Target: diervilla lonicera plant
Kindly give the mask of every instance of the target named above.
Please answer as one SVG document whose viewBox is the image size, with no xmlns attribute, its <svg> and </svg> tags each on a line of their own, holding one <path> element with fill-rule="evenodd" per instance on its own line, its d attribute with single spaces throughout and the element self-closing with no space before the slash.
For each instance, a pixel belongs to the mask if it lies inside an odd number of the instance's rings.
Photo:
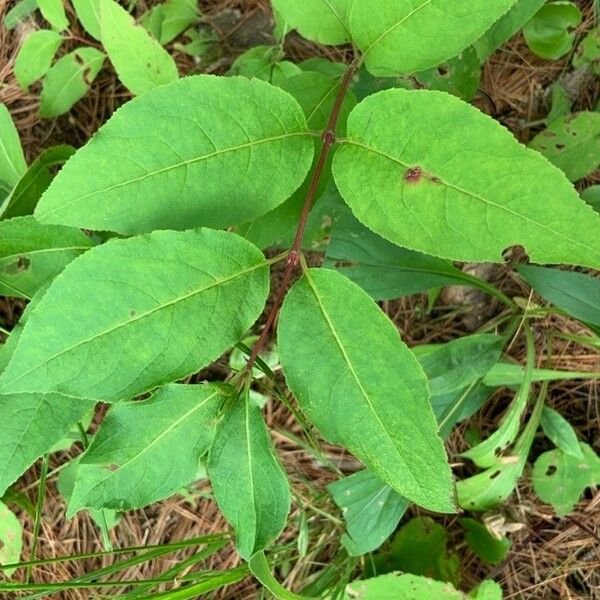
<svg viewBox="0 0 600 600">
<path fill-rule="evenodd" d="M 353 43 L 355 56 L 344 73 L 319 65 L 282 81 L 281 86 L 242 77 L 191 76 L 153 89 L 121 107 L 87 144 L 71 157 L 39 201 L 33 215 L 9 220 L 17 235 L 59 237 L 79 253 L 49 285 L 39 290 L 26 310 L 24 327 L 10 337 L 10 359 L 0 377 L 0 493 L 98 403 L 113 405 L 80 461 L 68 509 L 69 516 L 82 509 L 135 509 L 165 498 L 192 480 L 204 456 L 217 503 L 235 530 L 238 552 L 265 581 L 263 553 L 283 531 L 291 504 L 291 492 L 258 406 L 250 394 L 255 370 L 267 368 L 261 358 L 274 329 L 285 380 L 303 415 L 323 438 L 348 450 L 382 483 L 406 499 L 434 512 L 456 512 L 457 493 L 430 401 L 431 390 L 422 365 L 369 294 L 339 270 L 307 267 L 302 250 L 314 203 L 328 189 L 341 196 L 340 208 L 391 245 L 430 255 L 427 261 L 447 265 L 443 260 L 500 262 L 507 247 L 522 245 L 532 262 L 600 267 L 600 216 L 582 201 L 565 175 L 538 153 L 519 144 L 506 129 L 464 101 L 445 92 L 391 88 L 374 94 L 354 93 L 358 73 L 392 79 L 435 67 L 469 47 L 512 7 L 514 0 L 429 1 L 390 0 L 273 0 L 277 14 L 304 37 L 325 44 Z M 283 280 L 274 292 L 269 314 L 244 368 L 227 382 L 186 385 L 177 382 L 199 371 L 240 342 L 262 313 L 269 295 L 269 268 L 284 262 Z M 269 259 L 261 252 L 267 224 L 295 223 L 288 250 Z M 95 246 L 78 229 L 119 234 Z M 486 468 L 494 464 L 494 443 L 477 463 Z M 457 501 L 468 502 L 465 487 Z"/>
</svg>

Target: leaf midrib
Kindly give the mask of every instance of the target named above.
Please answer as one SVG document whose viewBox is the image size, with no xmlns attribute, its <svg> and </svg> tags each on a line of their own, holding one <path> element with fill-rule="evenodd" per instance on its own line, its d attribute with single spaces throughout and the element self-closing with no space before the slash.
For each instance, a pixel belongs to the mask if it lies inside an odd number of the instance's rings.
<svg viewBox="0 0 600 600">
<path fill-rule="evenodd" d="M 415 8 L 403 17 L 397 22 L 385 31 L 363 52 L 363 56 L 365 56 L 378 44 L 386 37 L 396 29 L 421 10 L 434 1 L 432 0 L 425 0 L 422 4 Z"/>
<path fill-rule="evenodd" d="M 86 493 L 87 496 L 100 485 L 104 483 L 108 479 L 122 472 L 128 466 L 158 443 L 172 431 L 180 425 L 183 421 L 202 408 L 213 398 L 221 392 L 216 390 L 206 398 L 181 416 L 158 435 L 148 444 L 122 464 L 117 471 L 108 471 L 105 477 L 96 482 Z M 100 463 L 90 463 L 80 462 L 82 466 L 86 465 L 92 467 L 96 467 Z"/>
<path fill-rule="evenodd" d="M 314 295 L 320 310 L 337 344 L 348 367 L 371 411 L 387 438 L 391 441 L 391 445 L 397 457 L 404 465 L 407 473 L 409 473 L 415 483 L 419 488 L 424 489 L 420 482 L 416 478 L 395 445 L 393 437 L 391 436 L 382 420 L 381 420 L 359 378 L 340 338 L 325 308 L 309 274 L 307 270 L 305 274 L 307 281 Z"/>
<path fill-rule="evenodd" d="M 262 144 L 298 136 L 314 137 L 316 132 L 308 131 L 300 131 L 298 132 L 289 132 L 285 134 L 248 142 L 244 144 L 221 149 L 207 154 L 182 161 L 173 164 L 147 173 L 141 176 L 134 178 L 103 188 L 91 192 L 82 196 L 77 196 L 68 201 L 46 211 L 37 211 L 36 217 L 44 218 L 53 213 L 62 210 L 71 205 L 77 202 L 83 201 L 90 197 L 111 192 L 116 189 L 134 184 L 170 171 L 222 155 Z"/>
<path fill-rule="evenodd" d="M 557 231 L 542 223 L 534 220 L 501 204 L 499 204 L 483 197 L 476 193 L 453 184 L 449 183 L 438 176 L 439 184 L 443 185 L 449 188 L 471 197 L 481 202 L 494 208 L 505 212 L 513 216 L 528 222 L 532 225 L 544 230 L 548 233 L 562 238 L 570 243 L 575 244 L 589 251 L 590 249 L 600 256 L 600 253 L 574 238 L 570 238 L 561 232 Z M 339 142 L 348 145 L 358 147 L 383 157 L 408 169 L 413 167 L 398 158 L 372 147 L 348 138 L 339 140 Z"/>
<path fill-rule="evenodd" d="M 262 262 L 222 279 L 214 281 L 209 285 L 193 291 L 161 304 L 126 321 L 123 321 L 93 336 L 80 341 L 58 352 L 21 374 L 16 378 L 9 381 L 0 386 L 0 394 L 10 392 L 5 387 L 22 379 L 42 366 L 54 360 L 60 356 L 77 348 L 107 335 L 119 329 L 142 319 L 168 307 L 187 300 L 197 295 L 224 284 L 237 278 L 242 277 L 252 272 L 265 267 L 268 263 Z M 17 356 L 14 354 L 7 368 L 7 371 Z M 4 377 L 0 375 L 0 385 Z"/>
</svg>

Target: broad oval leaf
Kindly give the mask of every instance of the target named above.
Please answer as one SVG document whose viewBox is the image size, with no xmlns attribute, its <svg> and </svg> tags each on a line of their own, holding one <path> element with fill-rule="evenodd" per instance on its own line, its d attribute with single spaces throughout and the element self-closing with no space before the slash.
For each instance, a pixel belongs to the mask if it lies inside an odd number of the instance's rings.
<svg viewBox="0 0 600 600">
<path fill-rule="evenodd" d="M 518 143 L 506 129 L 473 107 L 450 95 L 435 91 L 409 91 L 396 89 L 381 92 L 367 98 L 354 109 L 348 120 L 348 135 L 334 156 L 333 171 L 338 188 L 358 219 L 378 234 L 398 245 L 455 260 L 482 262 L 502 261 L 503 250 L 514 245 L 523 245 L 533 262 L 580 264 L 593 267 L 600 267 L 600 216 L 584 203 L 562 173 L 541 156 Z"/>
<path fill-rule="evenodd" d="M 154 36 L 160 43 L 164 45 L 169 43 L 199 19 L 198 0 L 166 0 L 165 2 L 156 5 L 152 8 L 141 18 L 141 22 Z"/>
<path fill-rule="evenodd" d="M 370 0 L 369 2 L 359 1 L 354 2 L 350 12 L 349 22 L 352 39 L 363 53 L 365 64 L 371 74 L 383 77 L 403 75 L 425 70 L 455 56 L 486 32 L 514 4 L 514 0 L 471 0 L 467 3 L 454 0 Z"/>
<path fill-rule="evenodd" d="M 199 459 L 207 452 L 213 437 L 217 413 L 223 398 L 223 391 L 213 385 L 188 385 L 172 384 L 161 389 L 147 400 L 119 403 L 111 408 L 79 463 L 76 483 L 70 500 L 67 517 L 84 508 L 105 508 L 121 510 L 140 508 L 170 496 L 187 484 L 192 482 L 198 470 Z"/>
<path fill-rule="evenodd" d="M 581 457 L 575 457 L 565 453 L 558 449 L 545 452 L 539 456 L 533 466 L 532 479 L 534 490 L 541 500 L 552 505 L 558 516 L 564 516 L 572 511 L 586 488 L 600 485 L 600 459 L 592 447 L 584 443 L 580 443 Z"/>
<path fill-rule="evenodd" d="M 50 69 L 44 79 L 40 100 L 40 116 L 48 118 L 58 116 L 69 111 L 73 105 L 87 93 L 91 84 L 101 69 L 106 56 L 100 51 L 91 47 L 82 47 L 60 58 Z"/>
<path fill-rule="evenodd" d="M 288 293 L 282 308 L 278 330 L 278 345 L 287 383 L 304 411 L 325 438 L 348 449 L 378 476 L 395 490 L 421 506 L 441 512 L 454 512 L 452 477 L 429 402 L 429 391 L 425 376 L 415 357 L 403 343 L 396 329 L 367 294 L 356 285 L 339 273 L 325 269 L 307 271 Z"/>
<path fill-rule="evenodd" d="M 289 27 L 296 30 L 305 38 L 324 44 L 336 45 L 351 41 L 347 23 L 349 12 L 352 6 L 353 0 L 304 0 L 300 2 L 296 0 L 273 0 L 273 6 Z"/>
<path fill-rule="evenodd" d="M 538 134 L 530 143 L 530 147 L 540 152 L 551 162 L 562 170 L 571 181 L 577 181 L 595 171 L 600 165 L 600 112 L 583 111 L 574 115 L 569 114 L 551 122 L 547 129 Z"/>
<path fill-rule="evenodd" d="M 31 298 L 35 292 L 55 277 L 75 258 L 93 246 L 92 241 L 78 229 L 60 226 L 39 224 L 32 216 L 24 216 L 0 222 L 0 295 Z"/>
<path fill-rule="evenodd" d="M 7 488 L 37 459 L 65 436 L 74 424 L 93 408 L 94 402 L 80 398 L 53 392 L 45 393 L 0 393 L 0 423 L 2 423 L 2 435 L 0 443 L 0 494 L 4 494 Z"/>
<path fill-rule="evenodd" d="M 140 95 L 156 87 L 170 83 L 178 79 L 177 67 L 173 58 L 142 26 L 136 24 L 132 16 L 123 8 L 113 0 L 103 0 L 100 4 L 100 22 L 102 43 L 115 69 L 120 80 L 133 94 Z"/>
<path fill-rule="evenodd" d="M 44 76 L 50 68 L 55 54 L 62 42 L 63 38 L 59 33 L 49 30 L 38 30 L 29 35 L 23 43 L 16 58 L 14 68 L 14 73 L 17 80 L 22 87 L 26 88 L 38 79 Z"/>
<path fill-rule="evenodd" d="M 306 120 L 298 103 L 286 93 L 261 81 L 209 76 L 196 76 L 180 80 L 172 85 L 158 88 L 128 103 L 116 113 L 91 141 L 68 162 L 39 203 L 35 215 L 42 222 L 76 225 L 85 228 L 116 231 L 127 234 L 146 232 L 159 228 L 183 229 L 201 225 L 223 227 L 243 222 L 265 213 L 280 204 L 300 186 L 310 168 L 314 149 L 312 135 L 307 132 Z"/>
<path fill-rule="evenodd" d="M 28 321 L 11 361 L 0 379 L 0 393 L 57 391 L 76 396 L 108 401 L 130 398 L 195 372 L 210 363 L 241 338 L 262 311 L 268 294 L 268 266 L 262 254 L 248 242 L 230 233 L 203 229 L 184 232 L 163 231 L 125 240 L 114 240 L 95 248 L 71 263 L 49 289 Z"/>
<path fill-rule="evenodd" d="M 246 560 L 267 547 L 280 535 L 285 525 L 291 502 L 289 486 L 286 476 L 274 453 L 270 437 L 258 406 L 244 392 L 236 398 L 231 406 L 226 407 L 224 416 L 217 427 L 208 462 L 208 471 L 217 503 L 224 515 L 236 530 L 236 546 L 240 556 Z"/>
<path fill-rule="evenodd" d="M 545 405 L 541 417 L 541 425 L 545 434 L 555 445 L 560 450 L 566 454 L 575 458 L 582 459 L 583 455 L 576 431 L 570 423 L 558 412 Z"/>
</svg>

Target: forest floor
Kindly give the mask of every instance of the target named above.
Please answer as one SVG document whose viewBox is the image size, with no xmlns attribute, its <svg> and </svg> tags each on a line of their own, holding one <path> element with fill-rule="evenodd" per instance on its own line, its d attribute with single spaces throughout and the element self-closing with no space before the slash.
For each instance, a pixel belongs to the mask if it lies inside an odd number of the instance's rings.
<svg viewBox="0 0 600 600">
<path fill-rule="evenodd" d="M 494 578 L 502 584 L 506 598 L 546 599 L 600 598 L 600 490 L 587 491 L 575 511 L 565 518 L 554 517 L 552 509 L 538 500 L 524 476 L 518 488 L 497 514 L 503 526 L 511 529 L 512 550 L 504 561 L 494 568 L 476 558 L 463 543 L 454 548 L 461 558 L 461 587 L 469 588 L 485 578 Z M 600 98 L 600 81 L 570 79 L 570 57 L 557 61 L 545 61 L 532 54 L 519 34 L 491 57 L 485 66 L 477 106 L 509 128 L 522 142 L 532 138 L 535 123 L 548 113 L 550 84 L 560 79 L 567 82 L 575 100 L 574 110 L 594 109 Z M 24 92 L 16 83 L 12 71 L 17 50 L 27 30 L 40 26 L 33 20 L 10 32 L 0 27 L 0 101 L 7 105 L 16 123 L 29 162 L 45 148 L 59 142 L 81 147 L 120 104 L 131 98 L 108 66 L 95 81 L 89 94 L 66 116 L 53 120 L 39 120 L 37 93 Z M 294 589 L 337 553 L 343 526 L 337 509 L 323 489 L 332 479 L 332 473 L 284 432 L 298 430 L 293 418 L 282 404 L 268 402 L 265 413 L 288 474 L 303 501 L 320 509 L 311 522 L 309 556 L 285 572 L 285 585 Z M 208 494 L 208 483 L 190 497 L 177 496 L 147 508 L 126 513 L 111 534 L 114 547 L 152 545 L 228 530 L 228 526 Z M 429 312 L 426 295 L 419 295 L 383 303 L 383 308 L 398 327 L 408 345 L 448 341 L 488 323 L 492 325 L 498 309 L 492 304 L 448 289 Z M 267 0 L 210 0 L 200 2 L 206 23 L 219 33 L 220 53 L 211 64 L 201 66 L 202 72 L 224 73 L 237 55 L 253 45 L 269 42 L 271 20 Z M 85 513 L 67 521 L 64 502 L 56 490 L 55 477 L 50 477 L 44 503 L 37 557 L 44 558 L 93 552 L 103 549 L 99 533 Z M 548 401 L 576 427 L 582 439 L 600 449 L 600 386 L 597 381 L 567 381 L 552 383 Z M 466 447 L 465 436 L 470 427 L 484 434 L 494 430 L 511 396 L 501 389 L 475 417 L 457 427 L 447 445 L 452 464 L 460 468 L 459 453 Z M 600 354 L 576 343 L 557 339 L 552 347 L 551 368 L 600 372 Z M 44 565 L 33 570 L 33 581 L 60 582 L 112 562 L 112 557 Z M 285 50 L 292 59 L 302 59 L 317 54 L 344 61 L 344 50 L 321 48 L 292 35 Z M 492 272 L 494 283 L 512 296 L 530 297 L 530 293 L 508 268 L 499 267 Z M 121 576 L 126 579 L 155 577 L 172 564 L 171 556 L 133 567 Z M 213 596 L 220 599 L 251 599 L 259 596 L 255 582 L 250 578 Z M 583 333 L 582 325 L 557 315 L 538 320 L 535 327 L 575 334 Z M 231 543 L 208 561 L 205 568 L 226 570 L 240 561 Z M 35 503 L 40 472 L 38 464 L 21 479 L 20 489 Z M 329 455 L 347 474 L 360 467 L 357 462 L 337 449 L 324 445 Z M 8 323 L 15 322 L 22 309 L 22 302 L 0 298 L 0 310 Z M 82 450 L 77 444 L 68 452 L 51 455 L 50 472 Z M 181 74 L 198 72 L 198 66 L 187 55 L 175 53 Z M 30 551 L 33 523 L 25 511 L 20 517 L 25 524 L 24 561 Z M 586 16 L 578 32 L 588 31 L 593 25 L 592 1 L 579 2 Z M 510 348 L 509 359 L 523 365 L 525 350 L 519 337 Z M 70 600 L 90 599 L 88 590 L 74 590 L 57 596 Z M 436 518 L 447 527 L 451 537 L 459 530 L 456 517 Z M 291 541 L 298 535 L 293 512 L 284 536 Z M 540 435 L 533 450 L 537 453 L 549 447 Z M 13 2 L 0 0 L 0 21 Z M 140 9 L 154 2 L 139 0 Z M 591 180 L 600 184 L 600 171 Z M 411 515 L 425 513 L 413 507 Z"/>
</svg>

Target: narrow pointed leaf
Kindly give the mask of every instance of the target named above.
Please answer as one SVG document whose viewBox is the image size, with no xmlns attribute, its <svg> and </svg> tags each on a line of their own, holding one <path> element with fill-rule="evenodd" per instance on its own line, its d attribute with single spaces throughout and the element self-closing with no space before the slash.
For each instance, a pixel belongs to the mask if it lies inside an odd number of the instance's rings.
<svg viewBox="0 0 600 600">
<path fill-rule="evenodd" d="M 23 43 L 16 58 L 14 68 L 14 73 L 17 80 L 22 87 L 26 88 L 34 82 L 44 76 L 49 70 L 55 54 L 62 42 L 62 37 L 59 33 L 49 30 L 39 30 L 32 33 Z"/>
<path fill-rule="evenodd" d="M 201 225 L 223 227 L 249 220 L 279 205 L 300 186 L 310 168 L 314 147 L 313 137 L 306 132 L 306 120 L 298 103 L 286 93 L 263 82 L 241 78 L 219 78 L 211 76 L 197 76 L 183 79 L 169 86 L 158 88 L 128 103 L 116 113 L 92 140 L 68 162 L 41 200 L 35 214 L 43 222 L 70 224 L 91 229 L 110 230 L 128 234 L 151 231 L 158 228 L 184 229 Z"/>
<path fill-rule="evenodd" d="M 600 329 L 600 279 L 581 273 L 527 265 L 521 265 L 516 268 L 527 282 L 546 300 L 575 318 L 594 326 Z"/>
<path fill-rule="evenodd" d="M 541 425 L 545 434 L 554 444 L 559 449 L 566 454 L 579 459 L 583 458 L 581 447 L 577 437 L 577 434 L 572 425 L 559 413 L 548 406 L 544 406 L 541 418 Z"/>
<path fill-rule="evenodd" d="M 424 507 L 442 512 L 453 512 L 452 477 L 429 403 L 429 392 L 425 376 L 415 357 L 402 342 L 396 329 L 367 294 L 344 276 L 326 269 L 308 270 L 288 293 L 281 312 L 278 339 L 281 363 L 289 386 L 304 411 L 325 438 L 348 449 L 378 476 L 396 491 Z"/>
<path fill-rule="evenodd" d="M 467 3 L 450 0 L 372 0 L 368 2 L 354 1 L 350 14 L 349 20 L 352 39 L 363 53 L 366 67 L 373 75 L 387 77 L 409 74 L 427 69 L 455 56 L 477 39 L 514 4 L 514 0 L 496 0 L 491 3 L 487 0 L 471 0 Z"/>
<path fill-rule="evenodd" d="M 69 24 L 64 5 L 62 0 L 36 0 L 39 9 L 43 16 L 56 31 L 61 31 L 67 28 Z"/>
<path fill-rule="evenodd" d="M 99 41 L 101 40 L 100 9 L 100 2 L 103 0 L 71 0 L 77 16 L 84 28 L 92 37 Z"/>
<path fill-rule="evenodd" d="M 18 182 L 0 209 L 0 219 L 5 219 L 32 214 L 41 196 L 46 190 L 52 181 L 54 176 L 53 168 L 66 162 L 75 152 L 75 148 L 69 145 L 61 145 L 48 148 L 37 157 Z"/>
<path fill-rule="evenodd" d="M 52 225 L 41 225 L 30 215 L 0 222 L 0 295 L 31 298 L 36 291 L 45 285 L 57 275 L 75 258 L 93 246 L 92 241 L 78 229 Z"/>
<path fill-rule="evenodd" d="M 353 110 L 348 121 L 348 135 L 334 156 L 333 171 L 338 188 L 358 219 L 378 234 L 398 245 L 455 260 L 501 262 L 503 250 L 514 245 L 522 245 L 533 262 L 577 264 L 594 267 L 600 266 L 600 216 L 584 203 L 562 173 L 538 154 L 518 143 L 506 129 L 473 107 L 452 96 L 436 91 L 412 91 L 393 89 L 368 97 Z"/>
<path fill-rule="evenodd" d="M 289 29 L 296 29 L 303 37 L 324 44 L 336 45 L 351 41 L 347 23 L 348 16 L 353 0 L 304 0 L 300 3 L 296 0 L 273 0 L 273 6 L 286 23 Z"/>
<path fill-rule="evenodd" d="M 87 93 L 91 84 L 101 69 L 106 56 L 100 51 L 91 47 L 82 47 L 60 58 L 51 68 L 44 79 L 40 102 L 40 116 L 48 118 L 56 117 L 69 111 L 73 105 Z"/>
<path fill-rule="evenodd" d="M 94 403 L 84 399 L 53 392 L 48 393 L 0 393 L 0 423 L 2 423 L 2 435 L 0 445 L 0 495 L 37 459 L 59 441 L 81 417 L 93 407 Z"/>
<path fill-rule="evenodd" d="M 195 372 L 208 364 L 241 339 L 263 309 L 268 292 L 268 267 L 262 254 L 252 245 L 235 235 L 211 230 L 194 230 L 185 232 L 162 231 L 135 238 L 111 241 L 90 251 L 71 263 L 49 289 L 25 326 L 19 345 L 0 381 L 0 391 L 55 391 L 106 401 L 130 398 Z"/>
<path fill-rule="evenodd" d="M 0 103 L 0 202 L 2 198 L 2 189 L 9 191 L 18 181 L 25 172 L 27 168 L 18 133 L 8 110 L 5 105 Z"/>
<path fill-rule="evenodd" d="M 208 470 L 216 500 L 221 510 L 236 532 L 236 546 L 241 557 L 247 560 L 270 545 L 281 533 L 285 525 L 291 502 L 289 486 L 286 476 L 275 455 L 270 438 L 259 408 L 243 393 L 229 406 L 217 428 L 208 463 Z"/>
<path fill-rule="evenodd" d="M 199 458 L 207 452 L 213 437 L 216 415 L 222 400 L 222 392 L 214 385 L 182 385 L 174 384 L 164 387 L 147 400 L 121 403 L 112 407 L 95 435 L 91 444 L 80 460 L 77 478 L 69 505 L 68 517 L 83 508 L 106 508 L 120 510 L 128 510 L 142 507 L 170 496 L 187 484 L 191 483 L 198 470 Z"/>
<path fill-rule="evenodd" d="M 113 0 L 103 0 L 100 4 L 100 20 L 102 43 L 122 83 L 134 94 L 140 95 L 156 87 L 170 83 L 178 79 L 178 71 L 174 60 L 166 50 L 141 26 L 136 24 L 132 16 L 123 8 Z"/>
</svg>

